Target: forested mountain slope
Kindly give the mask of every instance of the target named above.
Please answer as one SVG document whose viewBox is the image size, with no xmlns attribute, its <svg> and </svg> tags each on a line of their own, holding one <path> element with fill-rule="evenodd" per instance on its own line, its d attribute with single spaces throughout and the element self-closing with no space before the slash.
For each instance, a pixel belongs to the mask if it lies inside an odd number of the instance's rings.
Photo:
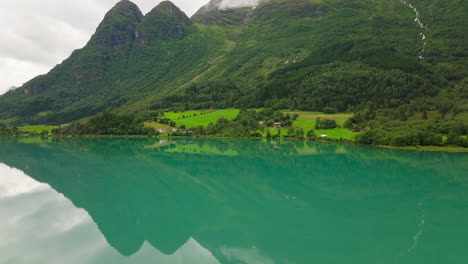
<svg viewBox="0 0 468 264">
<path fill-rule="evenodd" d="M 271 107 L 321 111 L 326 107 L 342 111 L 351 111 L 368 104 L 378 107 L 395 108 L 418 98 L 453 97 L 462 105 L 466 103 L 468 76 L 468 46 L 466 42 L 468 2 L 460 0 L 328 0 L 278 0 L 262 1 L 257 7 L 223 8 L 218 0 L 214 0 L 200 10 L 190 19 L 171 2 L 164 1 L 143 17 L 137 6 L 127 0 L 123 0 L 110 10 L 88 44 L 47 74 L 35 78 L 19 88 L 0 97 L 0 120 L 15 123 L 64 123 L 94 114 L 111 106 L 127 112 L 150 110 L 243 107 Z"/>
</svg>

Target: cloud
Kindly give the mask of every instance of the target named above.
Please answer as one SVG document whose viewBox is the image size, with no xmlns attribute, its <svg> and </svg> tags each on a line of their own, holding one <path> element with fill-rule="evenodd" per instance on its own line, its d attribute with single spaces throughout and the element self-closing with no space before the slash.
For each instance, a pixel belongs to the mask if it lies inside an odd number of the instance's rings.
<svg viewBox="0 0 468 264">
<path fill-rule="evenodd" d="M 38 75 L 46 73 L 52 68 L 48 65 L 40 64 L 23 60 L 7 58 L 0 58 L 0 71 L 1 75 L 0 82 L 0 94 L 6 93 L 10 88 L 12 86 L 21 86 L 23 82 L 24 82 Z"/>
<path fill-rule="evenodd" d="M 21 1 L 0 1 L 0 16 L 2 20 L 0 27 L 2 34 L 0 41 L 0 89 L 0 95 L 8 91 L 11 86 L 19 86 L 40 74 L 44 74 L 70 56 L 73 50 L 82 48 L 90 38 L 108 10 L 120 0 L 23 0 Z M 173 0 L 174 3 L 190 16 L 200 7 L 209 0 Z M 147 13 L 162 0 L 132 0 L 139 6 L 143 13 Z"/>
<path fill-rule="evenodd" d="M 258 6 L 264 0 L 222 0 L 220 4 L 219 5 L 219 9 L 225 9 L 245 7 L 251 7 Z"/>
</svg>

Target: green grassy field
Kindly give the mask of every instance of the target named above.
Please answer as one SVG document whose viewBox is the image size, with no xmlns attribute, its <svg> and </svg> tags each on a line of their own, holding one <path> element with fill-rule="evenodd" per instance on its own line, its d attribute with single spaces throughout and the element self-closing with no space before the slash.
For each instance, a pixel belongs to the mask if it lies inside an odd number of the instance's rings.
<svg viewBox="0 0 468 264">
<path fill-rule="evenodd" d="M 287 111 L 284 113 L 288 113 L 292 115 L 294 114 L 298 114 L 300 116 L 293 123 L 294 128 L 295 127 L 305 128 L 314 128 L 316 123 L 316 119 L 319 118 L 323 119 L 336 120 L 338 125 L 342 125 L 344 121 L 348 119 L 354 115 L 350 114 L 345 114 L 341 113 L 335 114 L 328 114 L 317 112 L 291 112 Z"/>
<path fill-rule="evenodd" d="M 326 135 L 332 139 L 344 139 L 351 140 L 355 138 L 358 133 L 352 132 L 346 129 L 339 128 L 333 129 L 314 129 L 316 124 L 316 119 L 319 118 L 323 119 L 336 120 L 337 124 L 341 126 L 344 122 L 346 120 L 353 116 L 352 114 L 337 113 L 335 114 L 328 114 L 317 112 L 293 112 L 285 111 L 285 113 L 294 114 L 298 114 L 299 116 L 297 120 L 293 121 L 293 127 L 298 128 L 303 128 L 306 134 L 309 130 L 313 130 L 317 136 Z M 282 130 L 282 134 L 284 133 Z"/>
<path fill-rule="evenodd" d="M 164 113 L 164 117 L 173 120 L 189 118 L 196 116 L 202 115 L 208 113 L 213 112 L 213 110 L 209 110 L 205 111 L 194 111 L 176 112 L 168 112 Z"/>
<path fill-rule="evenodd" d="M 352 116 L 352 114 L 336 113 L 338 114 L 328 114 L 317 112 L 306 112 L 304 111 L 296 112 L 284 110 L 283 113 L 298 114 L 297 120 L 293 121 L 293 128 L 302 128 L 306 134 L 309 130 L 314 130 L 317 136 L 326 135 L 331 139 L 345 139 L 350 140 L 354 139 L 357 134 L 346 129 L 339 128 L 333 129 L 327 129 L 315 130 L 316 119 L 318 118 L 334 120 L 341 126 L 343 122 Z M 176 122 L 177 126 L 185 125 L 188 128 L 193 128 L 199 126 L 207 126 L 211 123 L 216 123 L 217 120 L 222 117 L 232 120 L 239 114 L 240 110 L 238 109 L 224 109 L 222 110 L 190 111 L 182 112 L 168 112 L 164 114 L 164 117 Z M 147 122 L 144 126 L 156 128 L 164 128 L 168 129 L 171 127 L 163 127 L 161 124 L 153 122 Z M 281 128 L 280 132 L 283 137 L 287 135 L 288 128 Z M 271 133 L 276 135 L 278 129 L 268 128 Z M 262 109 L 254 109 L 259 111 Z"/>
<path fill-rule="evenodd" d="M 229 120 L 236 118 L 240 111 L 239 109 L 222 109 L 224 110 L 204 111 L 190 111 L 178 113 L 168 112 L 170 113 L 165 113 L 164 117 L 168 118 L 175 122 L 176 122 L 177 126 L 181 126 L 184 125 L 188 128 L 193 128 L 199 126 L 207 126 L 211 123 L 215 123 L 222 117 L 223 117 Z M 191 116 L 184 118 L 179 118 L 183 116 Z M 194 114 L 198 114 L 195 117 Z"/>
<path fill-rule="evenodd" d="M 47 133 L 51 133 L 52 130 L 57 128 L 59 127 L 53 126 L 25 126 L 21 127 L 18 127 L 18 128 L 21 132 L 34 133 L 40 133 L 44 131 L 47 131 Z"/>
</svg>

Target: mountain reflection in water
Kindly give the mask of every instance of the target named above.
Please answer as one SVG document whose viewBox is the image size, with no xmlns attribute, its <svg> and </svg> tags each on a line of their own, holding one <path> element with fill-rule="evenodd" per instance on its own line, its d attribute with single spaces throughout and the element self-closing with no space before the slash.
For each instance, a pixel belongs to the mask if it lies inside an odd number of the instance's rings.
<svg viewBox="0 0 468 264">
<path fill-rule="evenodd" d="M 121 263 L 138 263 L 153 260 L 166 263 L 216 263 L 346 263 L 434 263 L 457 263 L 468 258 L 464 246 L 468 240 L 468 231 L 463 227 L 468 219 L 467 206 L 468 202 L 467 155 L 394 151 L 352 146 L 293 141 L 231 140 L 178 140 L 167 142 L 151 139 L 56 139 L 51 142 L 26 144 L 10 139 L 0 143 L 1 181 L 0 207 L 10 210 L 11 214 L 0 213 L 0 221 L 17 224 L 3 230 L 19 243 L 33 235 L 40 244 L 42 232 L 54 231 L 49 258 L 63 251 L 82 256 L 89 252 L 90 259 L 80 258 L 77 263 L 93 263 L 97 259 Z M 13 250 L 9 258 L 16 260 L 21 254 Z M 421 211 L 425 214 L 425 225 L 421 226 Z M 8 244 L 0 243 L 0 251 L 6 250 Z M 446 251 L 437 258 L 434 254 L 442 249 Z M 99 228 L 106 241 L 100 236 L 95 227 Z M 13 200 L 16 209 L 9 206 Z M 110 250 L 111 245 L 117 252 Z"/>
<path fill-rule="evenodd" d="M 153 260 L 162 264 L 186 263 L 203 264 L 214 264 L 219 263 L 208 250 L 204 249 L 197 241 L 191 238 L 176 252 L 171 255 L 165 255 L 144 242 L 139 252 L 128 258 L 123 256 L 111 249 L 86 211 L 75 207 L 70 201 L 46 184 L 38 182 L 16 169 L 0 164 L 0 219 L 2 223 L 0 230 L 0 253 L 0 263 L 46 263 L 50 264 L 61 263 L 144 263 L 148 260 Z"/>
</svg>

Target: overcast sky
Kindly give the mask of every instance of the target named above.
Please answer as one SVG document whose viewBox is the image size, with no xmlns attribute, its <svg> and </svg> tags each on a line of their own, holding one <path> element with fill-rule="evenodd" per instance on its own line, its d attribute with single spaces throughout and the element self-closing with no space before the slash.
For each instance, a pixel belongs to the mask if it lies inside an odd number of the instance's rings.
<svg viewBox="0 0 468 264">
<path fill-rule="evenodd" d="M 107 11 L 120 0 L 0 0 L 0 32 L 3 32 L 0 41 L 0 94 L 5 93 L 11 86 L 20 86 L 37 75 L 46 73 L 69 56 L 73 50 L 83 47 L 92 35 Z M 210 0 L 172 0 L 175 4 L 190 16 Z M 139 6 L 143 13 L 147 13 L 162 0 L 132 0 Z"/>
</svg>

